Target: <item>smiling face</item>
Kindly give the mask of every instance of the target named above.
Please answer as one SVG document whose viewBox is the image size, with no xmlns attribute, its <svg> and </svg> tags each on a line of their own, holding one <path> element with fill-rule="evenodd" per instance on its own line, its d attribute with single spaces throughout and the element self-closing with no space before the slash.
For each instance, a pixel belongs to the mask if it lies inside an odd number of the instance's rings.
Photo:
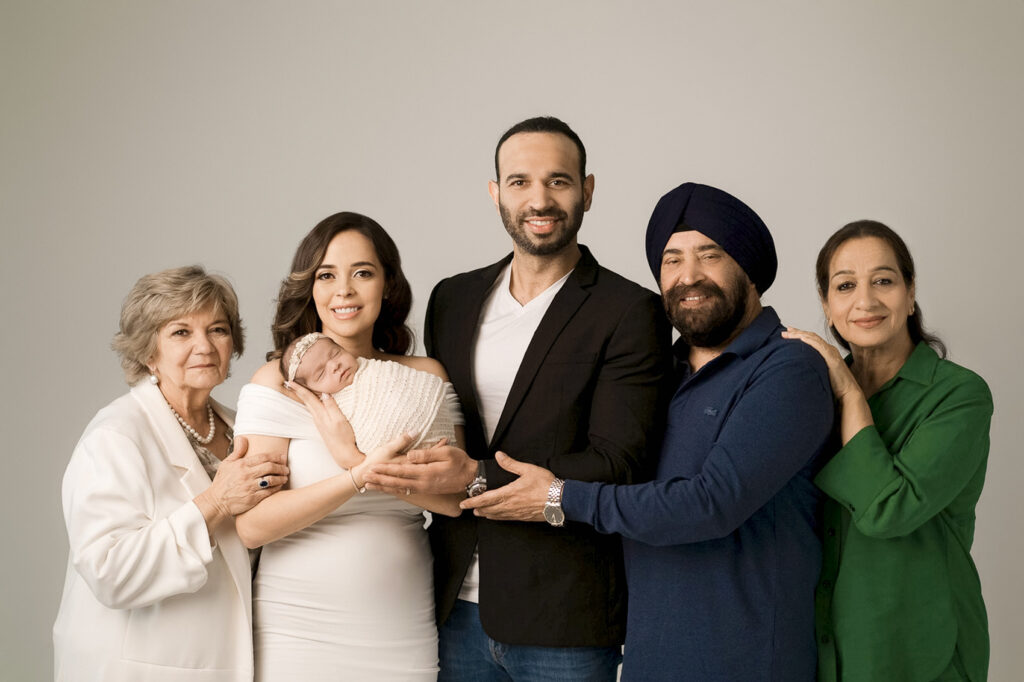
<svg viewBox="0 0 1024 682">
<path fill-rule="evenodd" d="M 373 326 L 380 312 L 385 283 L 384 270 L 370 240 L 357 230 L 347 230 L 337 234 L 328 245 L 322 262 L 314 274 L 313 297 L 317 312 L 322 324 L 323 332 L 345 347 L 354 348 L 372 348 Z"/>
<path fill-rule="evenodd" d="M 758 300 L 756 289 L 742 269 L 718 244 L 701 233 L 693 230 L 674 233 L 667 242 L 663 253 L 659 280 L 666 312 L 670 320 L 688 346 L 700 348 L 716 348 L 725 344 L 743 327 L 742 323 L 751 313 Z"/>
<path fill-rule="evenodd" d="M 880 349 L 890 346 L 909 344 L 910 338 L 907 323 L 914 301 L 914 287 L 907 285 L 901 272 L 894 252 L 887 242 L 877 237 L 852 238 L 837 248 L 830 263 L 828 286 L 823 303 L 825 314 L 835 329 L 854 349 Z"/>
<path fill-rule="evenodd" d="M 150 369 L 160 380 L 159 386 L 168 399 L 175 400 L 178 395 L 190 392 L 208 392 L 226 379 L 233 347 L 233 339 L 227 317 L 218 310 L 208 309 L 172 320 L 159 329 L 155 354 L 148 363 Z"/>
<path fill-rule="evenodd" d="M 302 356 L 294 378 L 299 384 L 315 392 L 332 394 L 336 393 L 352 383 L 353 376 L 358 368 L 358 362 L 356 357 L 328 338 L 320 338 Z"/>
<path fill-rule="evenodd" d="M 582 223 L 583 213 L 590 208 L 594 180 L 593 174 L 581 179 L 579 151 L 569 137 L 556 133 L 518 133 L 508 138 L 498 151 L 499 180 L 489 182 L 489 190 L 517 250 L 536 256 L 554 255 L 576 245 L 576 235 Z"/>
</svg>

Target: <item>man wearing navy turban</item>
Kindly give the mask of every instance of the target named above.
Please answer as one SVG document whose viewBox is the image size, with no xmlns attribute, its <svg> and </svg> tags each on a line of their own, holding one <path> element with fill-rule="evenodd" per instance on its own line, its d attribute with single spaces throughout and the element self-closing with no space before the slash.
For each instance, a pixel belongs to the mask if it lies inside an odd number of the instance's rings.
<svg viewBox="0 0 1024 682">
<path fill-rule="evenodd" d="M 666 312 L 681 336 L 675 347 L 678 383 L 669 411 L 655 480 L 633 486 L 570 480 L 561 485 L 560 507 L 567 521 L 590 524 L 600 532 L 623 536 L 629 597 L 622 680 L 787 681 L 814 680 L 816 671 L 814 600 L 821 560 L 818 512 L 820 498 L 812 480 L 828 447 L 834 417 L 827 369 L 817 354 L 780 336 L 784 328 L 773 309 L 761 305 L 760 296 L 774 281 L 778 262 L 772 238 L 762 219 L 738 198 L 713 187 L 686 182 L 660 199 L 647 227 L 647 257 L 661 290 Z M 499 464 L 520 476 L 516 496 L 505 486 L 505 507 L 487 511 L 497 518 L 530 518 L 552 500 L 544 496 L 555 476 L 543 469 L 500 456 Z"/>
</svg>

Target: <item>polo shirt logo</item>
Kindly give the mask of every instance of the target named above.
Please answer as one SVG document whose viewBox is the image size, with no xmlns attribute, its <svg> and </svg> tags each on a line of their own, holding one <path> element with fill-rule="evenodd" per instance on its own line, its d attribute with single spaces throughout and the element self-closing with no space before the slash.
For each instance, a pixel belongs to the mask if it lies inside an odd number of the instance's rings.
<svg viewBox="0 0 1024 682">
<path fill-rule="evenodd" d="M 713 417 L 717 416 L 718 412 L 717 408 L 709 407 L 704 408 L 704 415 L 706 416 Z"/>
</svg>

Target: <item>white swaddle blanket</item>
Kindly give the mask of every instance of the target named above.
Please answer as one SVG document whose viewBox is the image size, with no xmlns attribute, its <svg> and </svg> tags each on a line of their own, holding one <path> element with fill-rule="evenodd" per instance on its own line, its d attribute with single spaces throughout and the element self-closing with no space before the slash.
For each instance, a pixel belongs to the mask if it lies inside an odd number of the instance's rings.
<svg viewBox="0 0 1024 682">
<path fill-rule="evenodd" d="M 440 438 L 447 438 L 451 444 L 455 444 L 454 426 L 462 423 L 456 395 L 450 383 L 431 373 L 414 369 L 394 361 L 358 358 L 359 365 L 351 384 L 333 396 L 353 428 L 358 449 L 365 453 L 394 438 L 407 433 L 417 435 L 412 448 L 433 446 Z"/>
</svg>

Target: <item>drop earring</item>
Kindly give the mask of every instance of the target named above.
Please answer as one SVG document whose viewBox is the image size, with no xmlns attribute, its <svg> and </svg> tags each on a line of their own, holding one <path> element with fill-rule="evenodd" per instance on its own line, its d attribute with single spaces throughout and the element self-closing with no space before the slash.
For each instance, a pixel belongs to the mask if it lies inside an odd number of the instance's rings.
<svg viewBox="0 0 1024 682">
<path fill-rule="evenodd" d="M 155 374 L 154 368 L 148 368 L 150 372 L 149 376 L 149 380 L 152 385 L 159 385 L 159 378 Z"/>
</svg>

